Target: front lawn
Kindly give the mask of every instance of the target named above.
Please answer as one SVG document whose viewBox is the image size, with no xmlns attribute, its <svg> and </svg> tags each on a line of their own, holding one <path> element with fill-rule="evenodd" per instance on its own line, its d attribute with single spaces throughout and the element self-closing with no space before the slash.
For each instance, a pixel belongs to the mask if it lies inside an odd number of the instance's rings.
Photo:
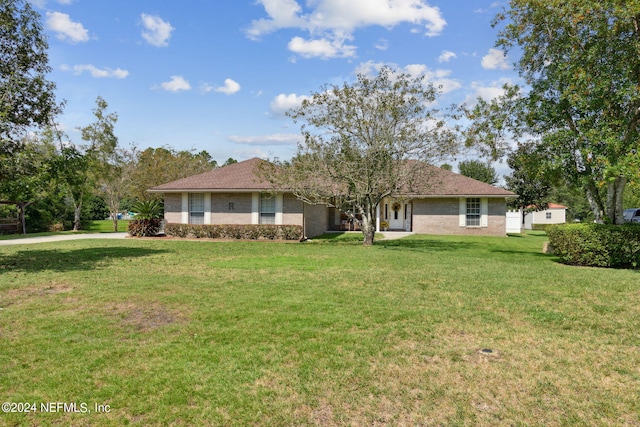
<svg viewBox="0 0 640 427">
<path fill-rule="evenodd" d="M 183 241 L 168 240 L 92 240 L 0 247 L 0 394 L 4 402 L 36 402 L 37 412 L 0 414 L 0 425 L 249 425 L 270 426 L 293 425 L 637 425 L 640 421 L 640 272 L 568 267 L 541 253 L 544 236 L 496 238 L 417 236 L 363 247 L 360 242 L 323 240 L 305 243 Z M 50 402 L 75 403 L 53 413 L 42 413 Z"/>
</svg>

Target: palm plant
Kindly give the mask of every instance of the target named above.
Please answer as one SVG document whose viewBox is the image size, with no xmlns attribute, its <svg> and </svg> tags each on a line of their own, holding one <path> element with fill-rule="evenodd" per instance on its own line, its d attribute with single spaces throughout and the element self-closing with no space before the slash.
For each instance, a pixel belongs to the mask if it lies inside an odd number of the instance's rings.
<svg viewBox="0 0 640 427">
<path fill-rule="evenodd" d="M 132 210 L 136 215 L 136 219 L 147 220 L 158 219 L 162 217 L 164 208 L 162 203 L 157 200 L 149 200 L 145 201 L 136 201 L 132 206 Z"/>
<path fill-rule="evenodd" d="M 163 207 L 162 203 L 156 200 L 150 200 L 146 201 L 137 201 L 132 205 L 132 209 L 136 215 L 135 216 L 135 220 L 129 222 L 128 233 L 133 236 L 140 237 L 153 236 L 157 235 L 160 230 L 161 223 L 161 219 L 163 215 Z"/>
</svg>

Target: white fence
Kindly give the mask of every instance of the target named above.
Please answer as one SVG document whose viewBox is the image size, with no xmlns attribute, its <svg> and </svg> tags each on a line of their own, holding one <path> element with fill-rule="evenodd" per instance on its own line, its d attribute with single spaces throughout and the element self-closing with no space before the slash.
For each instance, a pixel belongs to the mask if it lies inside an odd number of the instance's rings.
<svg viewBox="0 0 640 427">
<path fill-rule="evenodd" d="M 512 211 L 506 211 L 506 233 L 521 233 L 522 229 L 521 230 L 522 224 L 522 214 L 520 210 L 516 210 Z"/>
</svg>

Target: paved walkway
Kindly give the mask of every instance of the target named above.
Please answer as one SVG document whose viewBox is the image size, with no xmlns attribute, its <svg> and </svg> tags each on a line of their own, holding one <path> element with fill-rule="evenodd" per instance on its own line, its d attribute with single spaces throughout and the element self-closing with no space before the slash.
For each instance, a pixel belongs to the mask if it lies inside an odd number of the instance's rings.
<svg viewBox="0 0 640 427">
<path fill-rule="evenodd" d="M 382 231 L 375 234 L 381 233 L 384 237 L 384 238 L 380 240 L 392 240 L 401 238 L 414 234 L 413 232 L 408 232 L 388 231 Z"/>
<path fill-rule="evenodd" d="M 0 246 L 41 243 L 87 239 L 124 239 L 127 235 L 127 233 L 82 233 L 78 234 L 71 234 L 48 236 L 30 237 L 7 240 L 0 240 Z M 376 233 L 377 235 L 382 234 L 384 238 L 375 240 L 390 240 L 399 239 L 413 234 L 415 233 L 410 232 L 387 231 Z"/>
<path fill-rule="evenodd" d="M 124 239 L 127 235 L 127 233 L 82 233 L 80 234 L 72 234 L 48 236 L 30 237 L 7 240 L 0 240 L 0 246 L 16 245 L 21 244 L 29 244 L 51 242 L 85 239 Z"/>
</svg>

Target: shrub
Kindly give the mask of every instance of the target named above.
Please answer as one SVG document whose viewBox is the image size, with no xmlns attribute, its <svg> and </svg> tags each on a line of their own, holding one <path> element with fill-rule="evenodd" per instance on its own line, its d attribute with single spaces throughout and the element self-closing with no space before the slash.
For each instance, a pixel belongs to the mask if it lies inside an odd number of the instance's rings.
<svg viewBox="0 0 640 427">
<path fill-rule="evenodd" d="M 186 237 L 199 238 L 218 238 L 233 239 L 256 240 L 260 239 L 269 240 L 298 240 L 302 238 L 302 227 L 295 225 L 232 225 L 208 224 L 204 225 L 194 224 L 175 224 L 169 223 L 164 225 L 165 235 L 184 238 Z"/>
<path fill-rule="evenodd" d="M 162 218 L 163 214 L 163 207 L 162 203 L 157 200 L 148 200 L 146 201 L 136 201 L 132 206 L 132 210 L 136 215 L 136 219 L 149 220 Z"/>
<path fill-rule="evenodd" d="M 128 232 L 131 236 L 142 237 L 154 236 L 158 234 L 161 228 L 161 218 L 163 214 L 163 204 L 156 200 L 151 200 L 147 201 L 137 201 L 132 205 L 132 209 L 135 213 L 135 219 L 129 222 L 128 227 Z"/>
<path fill-rule="evenodd" d="M 640 224 L 609 225 L 601 224 L 567 224 L 547 227 L 547 234 L 555 253 L 566 264 L 585 266 L 621 268 L 640 268 Z"/>
<path fill-rule="evenodd" d="M 128 225 L 128 232 L 131 236 L 138 237 L 146 237 L 153 236 L 157 235 L 160 230 L 161 226 L 161 220 L 156 218 L 157 219 L 141 219 L 131 220 Z"/>
</svg>

